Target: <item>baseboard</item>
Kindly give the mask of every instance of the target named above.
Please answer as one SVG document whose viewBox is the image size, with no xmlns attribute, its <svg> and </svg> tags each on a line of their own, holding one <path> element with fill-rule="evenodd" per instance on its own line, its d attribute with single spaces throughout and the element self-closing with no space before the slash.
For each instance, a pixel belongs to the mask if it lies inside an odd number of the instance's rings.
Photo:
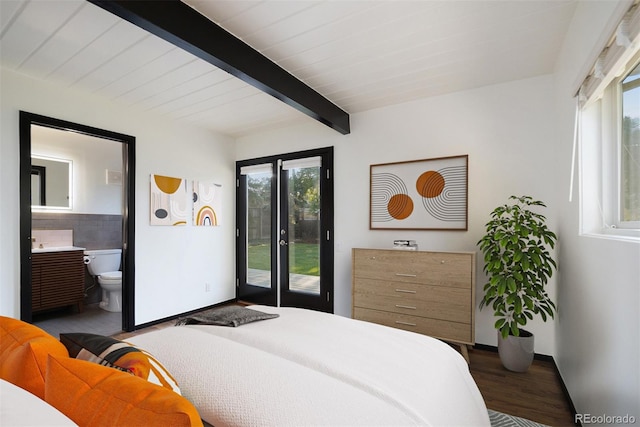
<svg viewBox="0 0 640 427">
<path fill-rule="evenodd" d="M 563 392 L 569 403 L 571 412 L 573 417 L 574 423 L 577 426 L 582 426 L 581 422 L 578 421 L 577 412 L 576 408 L 573 402 L 557 365 L 554 358 L 552 358 L 554 368 L 557 375 L 560 381 Z"/>
<path fill-rule="evenodd" d="M 230 304 L 236 303 L 236 298 L 229 300 L 214 304 L 209 306 L 203 307 L 186 312 L 178 314 L 139 325 L 135 325 L 133 331 L 135 331 L 153 326 L 170 321 L 193 314 L 206 310 Z"/>
<path fill-rule="evenodd" d="M 544 361 L 547 362 L 551 362 L 558 378 L 560 382 L 563 393 L 569 404 L 570 408 L 574 421 L 575 425 L 581 426 L 581 422 L 577 422 L 577 418 L 576 416 L 577 412 L 574 404 L 560 372 L 553 356 L 535 353 L 534 354 L 534 360 Z M 484 344 L 476 344 L 472 347 L 480 350 L 489 351 L 497 353 L 498 351 L 497 346 L 488 345 Z"/>
<path fill-rule="evenodd" d="M 498 350 L 497 346 L 482 344 L 474 344 L 474 348 L 481 350 L 489 351 L 497 353 L 499 351 Z M 555 367 L 555 363 L 552 356 L 536 353 L 534 353 L 534 360 L 546 361 L 550 361 L 554 362 Z"/>
</svg>

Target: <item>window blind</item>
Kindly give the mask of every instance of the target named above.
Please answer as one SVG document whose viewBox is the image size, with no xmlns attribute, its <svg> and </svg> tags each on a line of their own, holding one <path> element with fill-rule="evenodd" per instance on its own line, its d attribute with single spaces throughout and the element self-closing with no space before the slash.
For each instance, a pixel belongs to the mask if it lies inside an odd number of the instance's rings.
<svg viewBox="0 0 640 427">
<path fill-rule="evenodd" d="M 601 52 L 591 70 L 581 85 L 577 94 L 580 104 L 584 107 L 600 97 L 605 89 L 613 79 L 627 71 L 624 67 L 640 47 L 640 9 L 639 0 L 635 0 L 630 9 L 626 12 L 606 46 Z"/>
<path fill-rule="evenodd" d="M 617 77 L 628 71 L 624 67 L 629 63 L 633 56 L 640 48 L 640 0 L 635 0 L 622 18 L 615 31 L 598 57 L 587 76 L 578 89 L 576 95 L 576 111 L 574 127 L 574 136 L 571 163 L 571 175 L 569 189 L 569 202 L 573 199 L 575 169 L 577 149 L 581 144 L 581 131 L 582 111 L 591 104 L 600 98 L 610 83 Z"/>
<path fill-rule="evenodd" d="M 242 166 L 240 170 L 240 175 L 259 174 L 272 174 L 272 163 L 267 163 L 265 164 L 252 165 L 246 166 Z"/>
<path fill-rule="evenodd" d="M 303 158 L 299 159 L 287 160 L 282 162 L 282 170 L 287 170 L 299 168 L 321 167 L 321 159 L 320 155 L 315 157 Z"/>
</svg>

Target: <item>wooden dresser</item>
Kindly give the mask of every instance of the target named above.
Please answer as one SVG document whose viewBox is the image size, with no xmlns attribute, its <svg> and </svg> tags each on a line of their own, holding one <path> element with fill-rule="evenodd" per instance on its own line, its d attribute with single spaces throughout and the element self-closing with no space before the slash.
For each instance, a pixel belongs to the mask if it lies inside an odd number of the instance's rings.
<svg viewBox="0 0 640 427">
<path fill-rule="evenodd" d="M 32 253 L 32 312 L 71 305 L 77 305 L 79 311 L 83 311 L 84 287 L 84 274 L 83 251 L 79 250 L 68 251 Z"/>
<path fill-rule="evenodd" d="M 468 360 L 467 345 L 475 344 L 475 272 L 476 252 L 436 252 L 353 248 L 352 276 L 353 284 L 352 314 L 353 318 L 411 331 L 427 335 L 460 345 L 463 356 Z"/>
</svg>

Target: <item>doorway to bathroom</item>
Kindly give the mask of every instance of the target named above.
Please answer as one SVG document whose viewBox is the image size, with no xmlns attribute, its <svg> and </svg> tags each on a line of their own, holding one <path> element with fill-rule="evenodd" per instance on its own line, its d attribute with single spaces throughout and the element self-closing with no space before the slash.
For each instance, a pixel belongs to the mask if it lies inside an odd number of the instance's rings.
<svg viewBox="0 0 640 427">
<path fill-rule="evenodd" d="M 21 295 L 21 319 L 36 324 L 56 336 L 61 332 L 90 332 L 102 335 L 110 335 L 123 331 L 131 331 L 134 327 L 134 286 L 135 138 L 124 134 L 21 111 L 20 122 Z M 103 292 L 96 278 L 88 273 L 83 255 L 85 249 L 121 249 L 122 291 L 120 312 L 103 310 Z M 40 260 L 51 254 L 63 256 L 66 249 L 76 255 L 66 254 L 72 261 L 73 279 L 64 281 L 80 282 L 73 290 L 57 289 L 61 280 L 46 276 L 45 270 L 56 275 L 68 269 L 57 264 L 50 268 Z M 44 282 L 53 283 L 54 287 L 46 290 Z M 76 296 L 62 297 L 63 293 Z"/>
</svg>

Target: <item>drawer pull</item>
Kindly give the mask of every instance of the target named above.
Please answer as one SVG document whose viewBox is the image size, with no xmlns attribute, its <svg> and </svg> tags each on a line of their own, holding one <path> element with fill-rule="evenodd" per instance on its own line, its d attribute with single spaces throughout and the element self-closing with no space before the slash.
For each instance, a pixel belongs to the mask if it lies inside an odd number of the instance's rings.
<svg viewBox="0 0 640 427">
<path fill-rule="evenodd" d="M 396 324 L 399 324 L 409 326 L 418 326 L 414 323 L 407 322 L 401 321 L 395 321 Z"/>
<path fill-rule="evenodd" d="M 395 273 L 396 276 L 409 277 L 417 277 L 417 275 L 415 274 L 398 273 L 397 273 Z"/>
<path fill-rule="evenodd" d="M 395 307 L 400 308 L 407 309 L 416 310 L 417 308 L 413 306 L 402 305 L 396 304 Z"/>
<path fill-rule="evenodd" d="M 417 292 L 414 290 L 399 289 L 395 289 L 396 292 L 405 293 L 409 293 L 414 294 Z"/>
</svg>

